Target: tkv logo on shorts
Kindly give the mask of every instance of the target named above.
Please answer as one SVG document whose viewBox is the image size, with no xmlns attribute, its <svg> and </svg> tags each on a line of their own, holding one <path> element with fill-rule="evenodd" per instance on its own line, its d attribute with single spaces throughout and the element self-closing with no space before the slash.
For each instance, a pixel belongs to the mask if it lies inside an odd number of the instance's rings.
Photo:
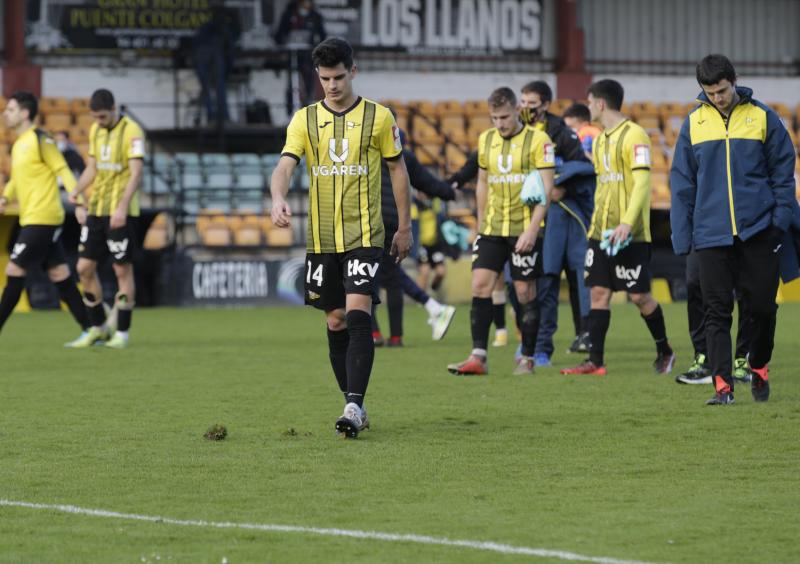
<svg viewBox="0 0 800 564">
<path fill-rule="evenodd" d="M 352 259 L 354 260 L 348 261 L 347 272 L 348 277 L 360 276 L 374 278 L 377 272 L 379 265 L 378 263 L 371 264 L 362 262 L 357 259 Z"/>
<path fill-rule="evenodd" d="M 623 266 L 619 265 L 615 267 L 616 277 L 621 280 L 626 280 L 626 286 L 630 288 L 631 287 L 636 284 L 641 273 L 642 266 L 638 265 L 635 269 L 627 269 Z"/>
<path fill-rule="evenodd" d="M 124 257 L 124 256 L 127 251 L 129 241 L 127 238 L 120 241 L 107 240 L 107 245 L 110 253 L 114 255 L 116 259 L 120 259 Z"/>
<path fill-rule="evenodd" d="M 329 156 L 332 161 L 338 163 L 344 163 L 348 157 L 349 153 L 349 140 L 345 138 L 340 140 L 341 142 L 341 152 L 337 153 L 337 139 L 333 138 L 329 140 Z"/>
<path fill-rule="evenodd" d="M 519 268 L 523 269 L 522 274 L 527 275 L 532 272 L 537 260 L 538 252 L 531 255 L 521 255 L 517 253 L 512 253 L 511 256 L 512 265 Z"/>
</svg>

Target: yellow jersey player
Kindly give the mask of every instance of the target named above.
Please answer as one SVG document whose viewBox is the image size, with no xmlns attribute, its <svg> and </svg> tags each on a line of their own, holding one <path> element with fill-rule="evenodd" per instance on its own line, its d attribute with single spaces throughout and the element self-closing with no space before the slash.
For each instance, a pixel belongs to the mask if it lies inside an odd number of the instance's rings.
<svg viewBox="0 0 800 564">
<path fill-rule="evenodd" d="M 650 276 L 649 265 L 651 253 L 650 214 L 650 139 L 644 129 L 629 120 L 620 112 L 624 94 L 622 86 L 614 80 L 600 80 L 588 88 L 589 107 L 592 120 L 600 123 L 605 129 L 594 141 L 592 152 L 597 177 L 594 210 L 588 235 L 590 240 L 585 263 L 585 281 L 591 292 L 591 308 L 588 320 L 591 346 L 589 359 L 575 367 L 563 369 L 561 374 L 584 374 L 605 375 L 604 344 L 610 321 L 609 305 L 613 291 L 625 291 L 639 310 L 656 344 L 657 352 L 654 368 L 657 373 L 667 373 L 671 371 L 675 356 L 668 342 L 662 309 L 650 292 Z"/>
<path fill-rule="evenodd" d="M 541 274 L 541 241 L 538 237 L 553 187 L 555 160 L 553 143 L 547 134 L 521 123 L 516 96 L 510 88 L 504 87 L 493 91 L 488 100 L 491 119 L 495 127 L 482 133 L 478 142 L 478 180 L 476 194 L 479 226 L 478 235 L 473 246 L 471 327 L 473 346 L 470 356 L 463 362 L 449 365 L 447 370 L 456 375 L 480 375 L 488 373 L 487 344 L 493 314 L 492 291 L 506 263 L 510 261 L 510 272 L 521 310 L 522 354 L 514 374 L 531 374 L 534 367 L 533 359 L 538 329 L 538 305 L 536 301 L 535 281 Z M 521 192 L 525 177 L 534 170 L 538 170 L 544 186 L 545 202 L 532 207 L 522 203 Z"/>
<path fill-rule="evenodd" d="M 80 195 L 91 186 L 91 192 L 80 237 L 78 270 L 92 324 L 92 335 L 95 340 L 105 340 L 106 347 L 123 348 L 127 347 L 135 295 L 133 263 L 138 251 L 137 221 L 140 213 L 138 195 L 145 153 L 143 129 L 129 117 L 118 114 L 113 94 L 104 88 L 94 92 L 90 100 L 90 112 L 95 121 L 90 130 L 89 161 L 70 197 L 70 201 L 78 205 Z M 97 263 L 110 256 L 118 285 L 118 292 L 115 299 L 116 329 L 111 336 L 111 323 L 107 323 L 103 302 L 102 289 L 97 273 Z"/>
<path fill-rule="evenodd" d="M 291 213 L 286 197 L 292 174 L 301 158 L 305 157 L 310 179 L 305 288 L 305 303 L 326 312 L 330 361 L 340 389 L 345 397 L 344 413 L 335 423 L 336 432 L 353 439 L 369 424 L 363 402 L 372 369 L 374 349 L 371 331 L 371 312 L 380 261 L 384 245 L 384 230 L 381 212 L 381 158 L 387 162 L 398 213 L 398 229 L 393 238 L 390 250 L 398 262 L 407 256 L 412 243 L 409 204 L 409 180 L 403 159 L 399 130 L 391 113 L 387 108 L 356 95 L 351 84 L 357 73 L 351 46 L 340 38 L 328 38 L 313 50 L 312 59 L 325 94 L 325 100 L 298 110 L 287 129 L 286 144 L 271 179 L 272 219 L 276 227 L 291 228 Z"/>
<path fill-rule="evenodd" d="M 75 179 L 53 139 L 33 125 L 38 109 L 37 99 L 29 92 L 17 91 L 8 100 L 4 115 L 7 127 L 15 131 L 18 136 L 12 147 L 11 164 L 11 177 L 0 198 L 0 213 L 4 213 L 7 204 L 15 199 L 19 205 L 20 232 L 13 246 L 6 272 L 7 281 L 0 300 L 0 330 L 19 301 L 24 285 L 26 273 L 32 268 L 44 267 L 73 316 L 84 331 L 80 337 L 65 346 L 76 347 L 88 346 L 89 319 L 78 289 L 67 265 L 61 241 L 64 212 L 59 193 L 58 176 L 67 190 L 75 186 Z"/>
</svg>

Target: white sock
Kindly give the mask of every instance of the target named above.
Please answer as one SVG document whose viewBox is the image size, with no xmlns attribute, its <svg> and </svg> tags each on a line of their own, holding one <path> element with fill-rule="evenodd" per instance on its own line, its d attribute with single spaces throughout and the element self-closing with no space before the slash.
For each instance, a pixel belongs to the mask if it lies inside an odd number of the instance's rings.
<svg viewBox="0 0 800 564">
<path fill-rule="evenodd" d="M 120 335 L 122 338 L 127 339 L 128 337 L 128 332 L 126 331 L 116 331 L 115 335 L 116 334 Z"/>
<path fill-rule="evenodd" d="M 486 349 L 474 348 L 471 353 L 473 355 L 478 356 L 485 359 L 487 357 L 487 353 Z"/>
<path fill-rule="evenodd" d="M 429 298 L 424 305 L 426 309 L 431 317 L 435 317 L 439 315 L 443 309 L 444 306 L 433 298 Z"/>
</svg>

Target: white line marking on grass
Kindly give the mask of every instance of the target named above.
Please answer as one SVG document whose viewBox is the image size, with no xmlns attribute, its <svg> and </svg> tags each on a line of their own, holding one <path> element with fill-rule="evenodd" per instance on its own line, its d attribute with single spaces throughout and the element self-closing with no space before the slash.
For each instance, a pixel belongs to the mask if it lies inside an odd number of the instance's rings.
<svg viewBox="0 0 800 564">
<path fill-rule="evenodd" d="M 604 564 L 651 564 L 643 561 L 624 560 L 608 557 L 593 557 L 565 551 L 524 547 L 485 541 L 461 540 L 423 535 L 386 533 L 382 532 L 269 524 L 244 523 L 197 520 L 187 520 L 86 508 L 70 505 L 36 503 L 4 499 L 0 499 L 0 506 L 24 508 L 38 510 L 47 510 L 80 515 L 157 523 L 181 526 L 230 529 L 255 530 L 269 532 L 301 533 L 317 535 L 433 545 L 459 547 L 505 554 L 523 555 L 572 561 L 590 562 Z"/>
</svg>

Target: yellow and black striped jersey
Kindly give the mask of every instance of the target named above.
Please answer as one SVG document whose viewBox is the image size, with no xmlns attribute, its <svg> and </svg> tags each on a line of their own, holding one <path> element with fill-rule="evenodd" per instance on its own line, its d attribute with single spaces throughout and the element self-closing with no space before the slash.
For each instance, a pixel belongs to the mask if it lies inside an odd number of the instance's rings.
<svg viewBox="0 0 800 564">
<path fill-rule="evenodd" d="M 624 221 L 632 226 L 631 233 L 635 242 L 651 242 L 649 221 L 650 209 L 650 193 L 649 178 L 651 142 L 648 135 L 642 127 L 626 119 L 612 129 L 606 130 L 595 138 L 592 151 L 594 167 L 597 173 L 594 211 L 588 237 L 598 240 L 602 238 L 603 231 L 615 228 Z M 634 172 L 637 170 L 647 171 L 648 186 L 645 193 L 634 193 Z"/>
<path fill-rule="evenodd" d="M 145 155 L 145 140 L 142 128 L 135 121 L 124 115 L 111 129 L 101 128 L 96 123 L 92 125 L 89 136 L 90 140 L 89 155 L 95 159 L 97 171 L 89 200 L 88 214 L 98 216 L 107 216 L 113 214 L 120 202 L 131 176 L 129 165 L 130 159 L 143 159 Z M 140 212 L 138 194 L 138 190 L 131 198 L 128 215 L 137 217 Z"/>
<path fill-rule="evenodd" d="M 359 97 L 350 108 L 342 112 L 333 111 L 322 101 L 301 109 L 295 113 L 287 130 L 287 138 L 282 154 L 297 158 L 305 157 L 310 179 L 307 248 L 309 253 L 340 253 L 362 247 L 384 247 L 384 230 L 381 212 L 381 158 L 396 159 L 402 155 L 402 147 L 398 128 L 390 111 L 377 103 Z"/>
<path fill-rule="evenodd" d="M 487 172 L 487 200 L 482 224 L 479 228 L 479 233 L 485 235 L 512 237 L 520 235 L 528 226 L 531 220 L 531 207 L 523 204 L 520 198 L 520 193 L 525 178 L 531 170 L 555 168 L 554 146 L 548 135 L 529 126 L 525 126 L 515 135 L 509 138 L 503 138 L 495 127 L 480 134 L 478 145 L 478 165 Z"/>
<path fill-rule="evenodd" d="M 64 158 L 53 139 L 42 131 L 32 127 L 18 137 L 12 147 L 11 164 L 11 176 L 3 192 L 3 196 L 9 200 L 17 200 L 19 204 L 19 220 L 21 226 L 32 225 L 61 225 L 64 220 L 64 210 L 61 202 L 58 183 L 56 177 L 60 177 L 66 190 L 70 191 L 76 186 L 76 181 Z"/>
</svg>

